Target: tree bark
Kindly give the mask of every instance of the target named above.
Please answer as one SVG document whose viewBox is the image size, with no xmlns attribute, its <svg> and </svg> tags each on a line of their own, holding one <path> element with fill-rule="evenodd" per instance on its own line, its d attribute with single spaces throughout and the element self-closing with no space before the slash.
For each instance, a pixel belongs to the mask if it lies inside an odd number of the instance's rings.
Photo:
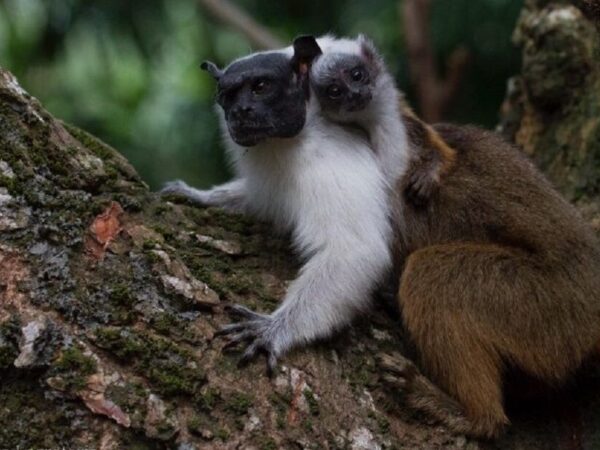
<svg viewBox="0 0 600 450">
<path fill-rule="evenodd" d="M 327 342 L 297 351 L 283 359 L 278 373 L 269 380 L 262 360 L 238 370 L 236 352 L 222 352 L 224 342 L 212 338 L 217 327 L 230 321 L 222 306 L 237 301 L 262 311 L 272 311 L 299 267 L 288 252 L 286 240 L 272 236 L 268 227 L 243 217 L 166 201 L 151 193 L 127 161 L 113 149 L 83 131 L 55 119 L 5 71 L 0 71 L 0 448 L 221 448 L 225 449 L 332 448 L 370 449 L 385 448 L 574 448 L 599 436 L 594 430 L 600 405 L 584 388 L 571 389 L 549 405 L 513 408 L 511 430 L 497 442 L 480 442 L 451 434 L 444 428 L 403 408 L 402 397 L 383 386 L 375 355 L 404 348 L 398 315 L 377 304 L 370 316 L 360 318 L 353 327 Z M 557 131 L 563 123 L 545 115 L 531 133 L 518 132 L 526 125 L 523 117 L 517 128 L 518 142 L 536 156 L 544 125 Z M 572 152 L 589 158 L 582 148 L 599 150 L 577 124 L 590 123 L 586 129 L 597 130 L 593 117 L 571 112 L 564 120 L 572 120 L 571 132 L 582 137 Z M 593 198 L 599 174 L 588 165 L 588 171 L 572 172 L 572 177 L 581 176 L 589 199 Z M 541 120 L 526 95 L 518 105 L 537 121 Z M 546 149 L 553 155 L 567 150 L 548 137 Z M 582 33 L 593 34 L 590 23 L 577 11 Z M 600 75 L 594 64 L 578 89 Z"/>
<path fill-rule="evenodd" d="M 598 1 L 551 2 L 538 0 L 527 0 L 516 28 L 513 39 L 522 50 L 522 69 L 520 74 L 509 81 L 509 87 L 506 100 L 502 108 L 501 130 L 535 160 L 557 187 L 571 200 L 588 205 L 585 212 L 598 215 L 598 200 L 600 193 L 600 10 Z"/>
<path fill-rule="evenodd" d="M 284 240 L 275 237 L 261 224 L 214 209 L 201 209 L 165 201 L 149 191 L 131 166 L 117 152 L 85 132 L 56 120 L 25 92 L 10 73 L 0 71 L 0 448 L 166 448 L 377 448 L 403 444 L 419 448 L 428 442 L 451 443 L 462 440 L 441 429 L 421 425 L 396 407 L 390 394 L 381 389 L 374 356 L 386 348 L 400 347 L 398 321 L 376 313 L 329 343 L 296 352 L 283 360 L 278 375 L 269 380 L 263 360 L 238 370 L 236 353 L 222 353 L 223 342 L 212 337 L 218 326 L 231 321 L 223 311 L 225 302 L 239 302 L 263 311 L 273 310 L 297 268 Z"/>
</svg>

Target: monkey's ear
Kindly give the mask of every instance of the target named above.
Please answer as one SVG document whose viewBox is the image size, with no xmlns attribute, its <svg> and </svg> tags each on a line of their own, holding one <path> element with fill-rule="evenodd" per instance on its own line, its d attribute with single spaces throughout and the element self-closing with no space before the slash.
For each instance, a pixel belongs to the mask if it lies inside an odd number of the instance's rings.
<svg viewBox="0 0 600 450">
<path fill-rule="evenodd" d="M 217 65 L 210 61 L 205 61 L 200 64 L 201 69 L 207 71 L 214 79 L 218 81 L 223 74 L 223 71 L 216 66 Z"/>
<path fill-rule="evenodd" d="M 294 39 L 293 44 L 294 54 L 291 62 L 294 71 L 302 75 L 307 74 L 310 66 L 315 58 L 316 58 L 323 53 L 317 42 L 315 37 L 311 35 L 303 35 Z"/>
<path fill-rule="evenodd" d="M 372 40 L 363 34 L 359 34 L 357 38 L 363 57 L 373 65 L 381 68 L 383 65 L 383 59 L 380 55 L 375 45 Z"/>
</svg>

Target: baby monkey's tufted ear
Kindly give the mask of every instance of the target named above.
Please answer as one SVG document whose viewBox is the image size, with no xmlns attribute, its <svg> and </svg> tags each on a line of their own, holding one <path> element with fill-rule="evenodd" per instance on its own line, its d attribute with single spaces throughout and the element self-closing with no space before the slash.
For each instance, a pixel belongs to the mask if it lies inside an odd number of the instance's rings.
<svg viewBox="0 0 600 450">
<path fill-rule="evenodd" d="M 361 54 L 369 64 L 380 69 L 383 68 L 384 62 L 375 45 L 372 40 L 363 34 L 358 34 L 357 40 L 360 46 Z"/>
</svg>

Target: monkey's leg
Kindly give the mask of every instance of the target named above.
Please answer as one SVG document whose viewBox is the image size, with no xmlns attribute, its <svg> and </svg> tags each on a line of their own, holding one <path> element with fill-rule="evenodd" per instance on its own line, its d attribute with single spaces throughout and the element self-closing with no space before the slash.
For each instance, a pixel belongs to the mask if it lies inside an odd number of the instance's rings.
<svg viewBox="0 0 600 450">
<path fill-rule="evenodd" d="M 216 206 L 236 212 L 245 212 L 246 204 L 246 194 L 245 181 L 241 179 L 234 180 L 214 187 L 209 190 L 201 190 L 191 187 L 181 180 L 177 180 L 166 183 L 164 187 L 160 190 L 161 195 L 174 195 L 183 197 L 201 206 Z"/>
<path fill-rule="evenodd" d="M 450 420 L 456 411 L 436 415 L 455 431 L 483 437 L 492 437 L 498 434 L 508 422 L 503 406 L 502 385 L 502 361 L 499 348 L 510 349 L 518 335 L 518 327 L 513 327 L 514 302 L 525 302 L 523 285 L 514 282 L 515 272 L 527 264 L 524 256 L 515 250 L 494 245 L 466 244 L 449 244 L 428 247 L 413 253 L 408 259 L 401 279 L 399 296 L 404 322 L 418 350 L 423 368 L 442 389 L 459 402 L 469 422 Z M 436 407 L 430 407 L 428 412 L 443 411 L 449 402 L 441 400 Z"/>
<path fill-rule="evenodd" d="M 466 416 L 464 409 L 458 402 L 449 396 L 422 374 L 413 362 L 398 353 L 381 355 L 378 359 L 379 366 L 384 372 L 382 377 L 384 382 L 399 393 L 402 397 L 405 403 L 413 409 L 423 412 L 445 424 L 455 432 L 467 434 L 472 430 L 473 424 Z"/>
</svg>

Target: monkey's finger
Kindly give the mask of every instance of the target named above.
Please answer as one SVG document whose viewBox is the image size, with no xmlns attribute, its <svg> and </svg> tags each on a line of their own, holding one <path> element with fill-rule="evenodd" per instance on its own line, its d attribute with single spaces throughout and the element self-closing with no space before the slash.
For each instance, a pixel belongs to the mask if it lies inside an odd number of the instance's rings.
<svg viewBox="0 0 600 450">
<path fill-rule="evenodd" d="M 272 378 L 276 371 L 278 362 L 276 355 L 272 352 L 269 352 L 267 358 L 267 377 Z"/>
<path fill-rule="evenodd" d="M 269 317 L 266 315 L 255 312 L 248 308 L 242 305 L 235 304 L 233 305 L 226 306 L 226 310 L 230 313 L 252 320 L 263 320 Z"/>
<path fill-rule="evenodd" d="M 413 377 L 417 374 L 418 370 L 412 362 L 399 354 L 396 353 L 392 355 L 388 354 L 379 355 L 377 358 L 378 363 L 380 367 L 388 372 L 393 376 L 408 377 Z"/>
<path fill-rule="evenodd" d="M 428 199 L 427 188 L 426 184 L 418 183 L 419 184 L 414 184 L 409 187 L 411 188 L 407 190 L 407 197 L 414 205 L 419 207 L 424 205 Z"/>
<path fill-rule="evenodd" d="M 405 193 L 407 200 L 411 203 L 416 206 L 421 206 L 423 202 L 421 198 L 418 194 L 413 185 L 412 187 L 406 190 Z"/>
<path fill-rule="evenodd" d="M 249 328 L 253 328 L 259 324 L 255 321 L 248 322 L 243 322 L 225 325 L 215 332 L 213 336 L 216 337 L 224 336 L 244 330 Z"/>
<path fill-rule="evenodd" d="M 381 354 L 377 354 L 375 358 L 379 366 L 386 370 L 393 372 L 401 371 L 402 364 L 399 363 L 404 359 L 397 354 L 399 353 L 391 353 L 393 354 L 386 353 Z"/>
<path fill-rule="evenodd" d="M 414 195 L 415 192 L 418 191 L 420 184 L 419 180 L 414 179 L 416 180 L 410 180 L 408 184 L 406 185 L 405 190 L 405 194 L 409 196 Z"/>
<path fill-rule="evenodd" d="M 389 374 L 386 374 L 382 376 L 382 378 L 383 382 L 399 390 L 404 390 L 408 387 L 408 382 L 406 378 L 401 377 L 397 377 Z"/>
<path fill-rule="evenodd" d="M 425 182 L 420 185 L 418 191 L 419 196 L 424 200 L 428 199 L 431 195 L 433 191 L 434 187 L 434 183 L 430 182 Z"/>
<path fill-rule="evenodd" d="M 262 344 L 259 340 L 255 340 L 252 344 L 250 344 L 241 357 L 238 363 L 238 369 L 245 366 L 256 357 L 262 345 Z"/>
<path fill-rule="evenodd" d="M 251 339 L 256 337 L 256 332 L 249 330 L 239 333 L 238 333 L 231 337 L 229 341 L 222 347 L 222 351 L 228 350 L 236 346 L 240 343 Z"/>
<path fill-rule="evenodd" d="M 429 177 L 422 173 L 418 172 L 417 171 L 409 180 L 409 184 L 410 184 L 417 187 L 423 184 L 428 182 L 429 178 Z"/>
</svg>

